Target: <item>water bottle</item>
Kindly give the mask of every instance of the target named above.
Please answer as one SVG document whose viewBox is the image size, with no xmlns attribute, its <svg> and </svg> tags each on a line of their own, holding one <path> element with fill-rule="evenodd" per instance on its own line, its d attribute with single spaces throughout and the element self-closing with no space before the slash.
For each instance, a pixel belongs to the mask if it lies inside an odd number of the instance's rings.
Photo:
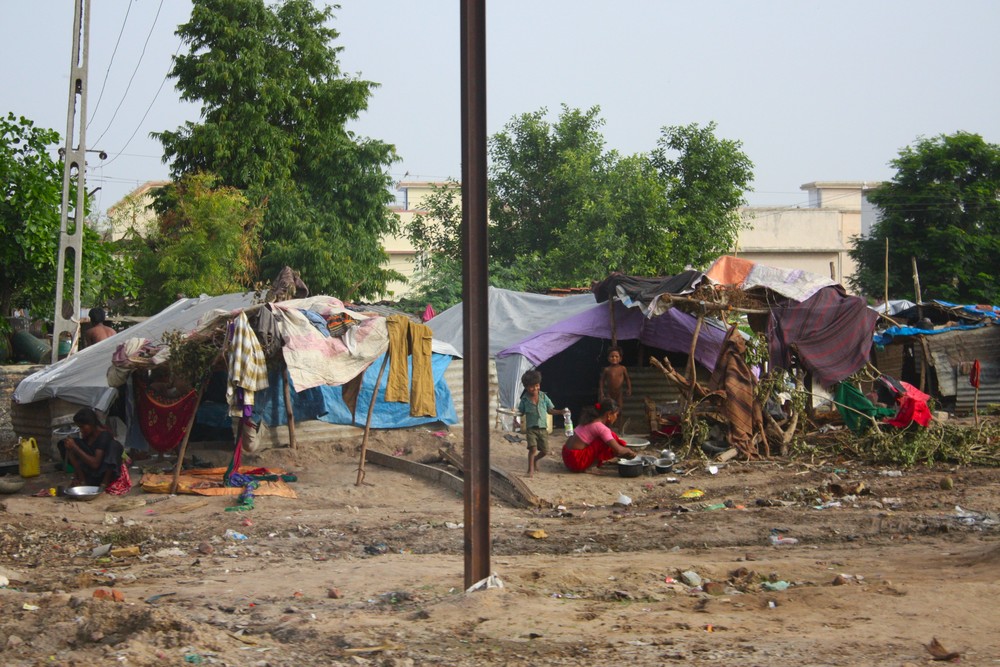
<svg viewBox="0 0 1000 667">
<path fill-rule="evenodd" d="M 574 433 L 573 423 L 572 421 L 571 412 L 569 408 L 565 408 L 563 412 L 565 436 L 568 437 L 572 436 Z"/>
</svg>

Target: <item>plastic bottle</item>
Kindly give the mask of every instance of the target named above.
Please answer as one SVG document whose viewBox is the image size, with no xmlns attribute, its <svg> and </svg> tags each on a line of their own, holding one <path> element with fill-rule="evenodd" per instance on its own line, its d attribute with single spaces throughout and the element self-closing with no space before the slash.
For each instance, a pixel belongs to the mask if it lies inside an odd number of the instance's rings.
<svg viewBox="0 0 1000 667">
<path fill-rule="evenodd" d="M 565 408 L 563 412 L 565 436 L 568 437 L 572 436 L 574 433 L 573 423 L 572 421 L 571 412 L 569 408 Z"/>
<path fill-rule="evenodd" d="M 36 441 L 34 438 L 29 438 L 20 440 L 19 463 L 19 472 L 21 477 L 28 478 L 40 475 L 40 459 Z"/>
</svg>

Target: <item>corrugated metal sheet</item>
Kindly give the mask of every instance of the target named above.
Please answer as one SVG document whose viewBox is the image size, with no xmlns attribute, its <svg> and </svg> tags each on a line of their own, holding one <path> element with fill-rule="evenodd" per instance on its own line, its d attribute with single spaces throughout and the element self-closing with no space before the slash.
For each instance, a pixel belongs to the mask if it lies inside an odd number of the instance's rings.
<svg viewBox="0 0 1000 667">
<path fill-rule="evenodd" d="M 959 375 L 967 373 L 969 367 L 975 360 L 979 360 L 982 366 L 1000 363 L 1000 326 L 987 326 L 979 329 L 947 332 L 925 337 L 938 378 L 938 391 L 943 396 L 956 396 L 963 384 L 969 383 L 959 381 Z M 987 383 L 984 379 L 981 383 L 981 398 L 988 385 L 994 384 L 996 379 Z"/>
<path fill-rule="evenodd" d="M 980 380 L 980 387 L 978 401 L 978 406 L 981 411 L 991 404 L 1000 404 L 1000 363 L 993 361 L 983 362 L 981 359 Z M 962 368 L 956 368 L 954 381 L 957 387 L 955 410 L 956 414 L 965 415 L 972 414 L 975 401 L 976 390 L 968 383 L 968 375 Z"/>
<path fill-rule="evenodd" d="M 632 397 L 625 397 L 621 420 L 623 427 L 628 419 L 627 427 L 622 430 L 632 434 L 649 433 L 649 426 L 645 411 L 644 399 L 648 398 L 658 405 L 680 400 L 681 396 L 679 388 L 665 377 L 662 372 L 654 367 L 629 367 L 628 371 L 632 382 Z M 700 380 L 706 379 L 700 376 Z"/>
</svg>

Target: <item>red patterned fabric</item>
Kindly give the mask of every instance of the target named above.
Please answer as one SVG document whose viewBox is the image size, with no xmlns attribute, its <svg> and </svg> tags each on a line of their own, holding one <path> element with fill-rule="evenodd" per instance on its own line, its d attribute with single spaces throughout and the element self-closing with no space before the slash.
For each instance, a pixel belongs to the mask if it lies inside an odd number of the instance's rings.
<svg viewBox="0 0 1000 667">
<path fill-rule="evenodd" d="M 197 408 L 197 393 L 194 389 L 170 404 L 150 395 L 144 382 L 136 379 L 135 384 L 137 411 L 140 428 L 146 440 L 155 451 L 164 453 L 177 447 L 183 439 L 192 416 Z"/>
<path fill-rule="evenodd" d="M 105 488 L 105 493 L 118 496 L 125 495 L 131 490 L 132 486 L 127 463 L 122 463 L 119 476 Z"/>
</svg>

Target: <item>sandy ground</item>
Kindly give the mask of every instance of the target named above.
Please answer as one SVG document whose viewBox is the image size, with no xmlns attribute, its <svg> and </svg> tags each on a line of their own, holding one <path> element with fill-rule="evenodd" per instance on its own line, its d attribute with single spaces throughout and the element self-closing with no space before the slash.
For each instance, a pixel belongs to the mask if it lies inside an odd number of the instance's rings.
<svg viewBox="0 0 1000 667">
<path fill-rule="evenodd" d="M 686 473 L 631 479 L 566 473 L 557 457 L 545 459 L 528 487 L 548 503 L 541 509 L 518 509 L 497 501 L 491 504 L 492 569 L 504 586 L 467 594 L 464 590 L 463 502 L 459 494 L 399 472 L 369 464 L 364 485 L 355 486 L 359 442 L 345 442 L 307 450 L 270 450 L 253 462 L 295 472 L 297 499 L 260 497 L 250 512 L 225 512 L 231 498 L 145 494 L 83 502 L 31 496 L 38 490 L 66 482 L 66 475 L 46 471 L 16 495 L 0 496 L 0 573 L 11 581 L 0 593 L 0 664 L 9 665 L 576 665 L 580 664 L 801 665 L 925 665 L 933 661 L 925 646 L 935 638 L 968 665 L 1000 665 L 1000 524 L 1000 469 L 908 468 L 898 476 L 843 461 L 728 463 L 712 475 L 698 459 L 682 463 Z M 416 429 L 374 434 L 372 449 L 430 463 L 446 442 L 462 447 L 461 432 L 442 436 Z M 527 467 L 525 450 L 497 435 L 491 445 L 491 463 L 519 475 Z M 862 492 L 839 499 L 830 490 L 831 473 L 839 476 L 841 489 Z M 768 539 L 772 528 L 799 542 L 775 547 Z M 98 588 L 117 590 L 123 601 L 95 599 Z M 194 453 L 221 463 L 225 452 L 205 449 Z M 93 556 L 94 548 L 111 543 L 117 555 Z M 699 499 L 681 497 L 694 488 L 705 492 Z M 227 529 L 247 536 L 245 540 L 227 539 Z M 629 506 L 615 504 L 621 493 L 632 498 Z"/>
</svg>

